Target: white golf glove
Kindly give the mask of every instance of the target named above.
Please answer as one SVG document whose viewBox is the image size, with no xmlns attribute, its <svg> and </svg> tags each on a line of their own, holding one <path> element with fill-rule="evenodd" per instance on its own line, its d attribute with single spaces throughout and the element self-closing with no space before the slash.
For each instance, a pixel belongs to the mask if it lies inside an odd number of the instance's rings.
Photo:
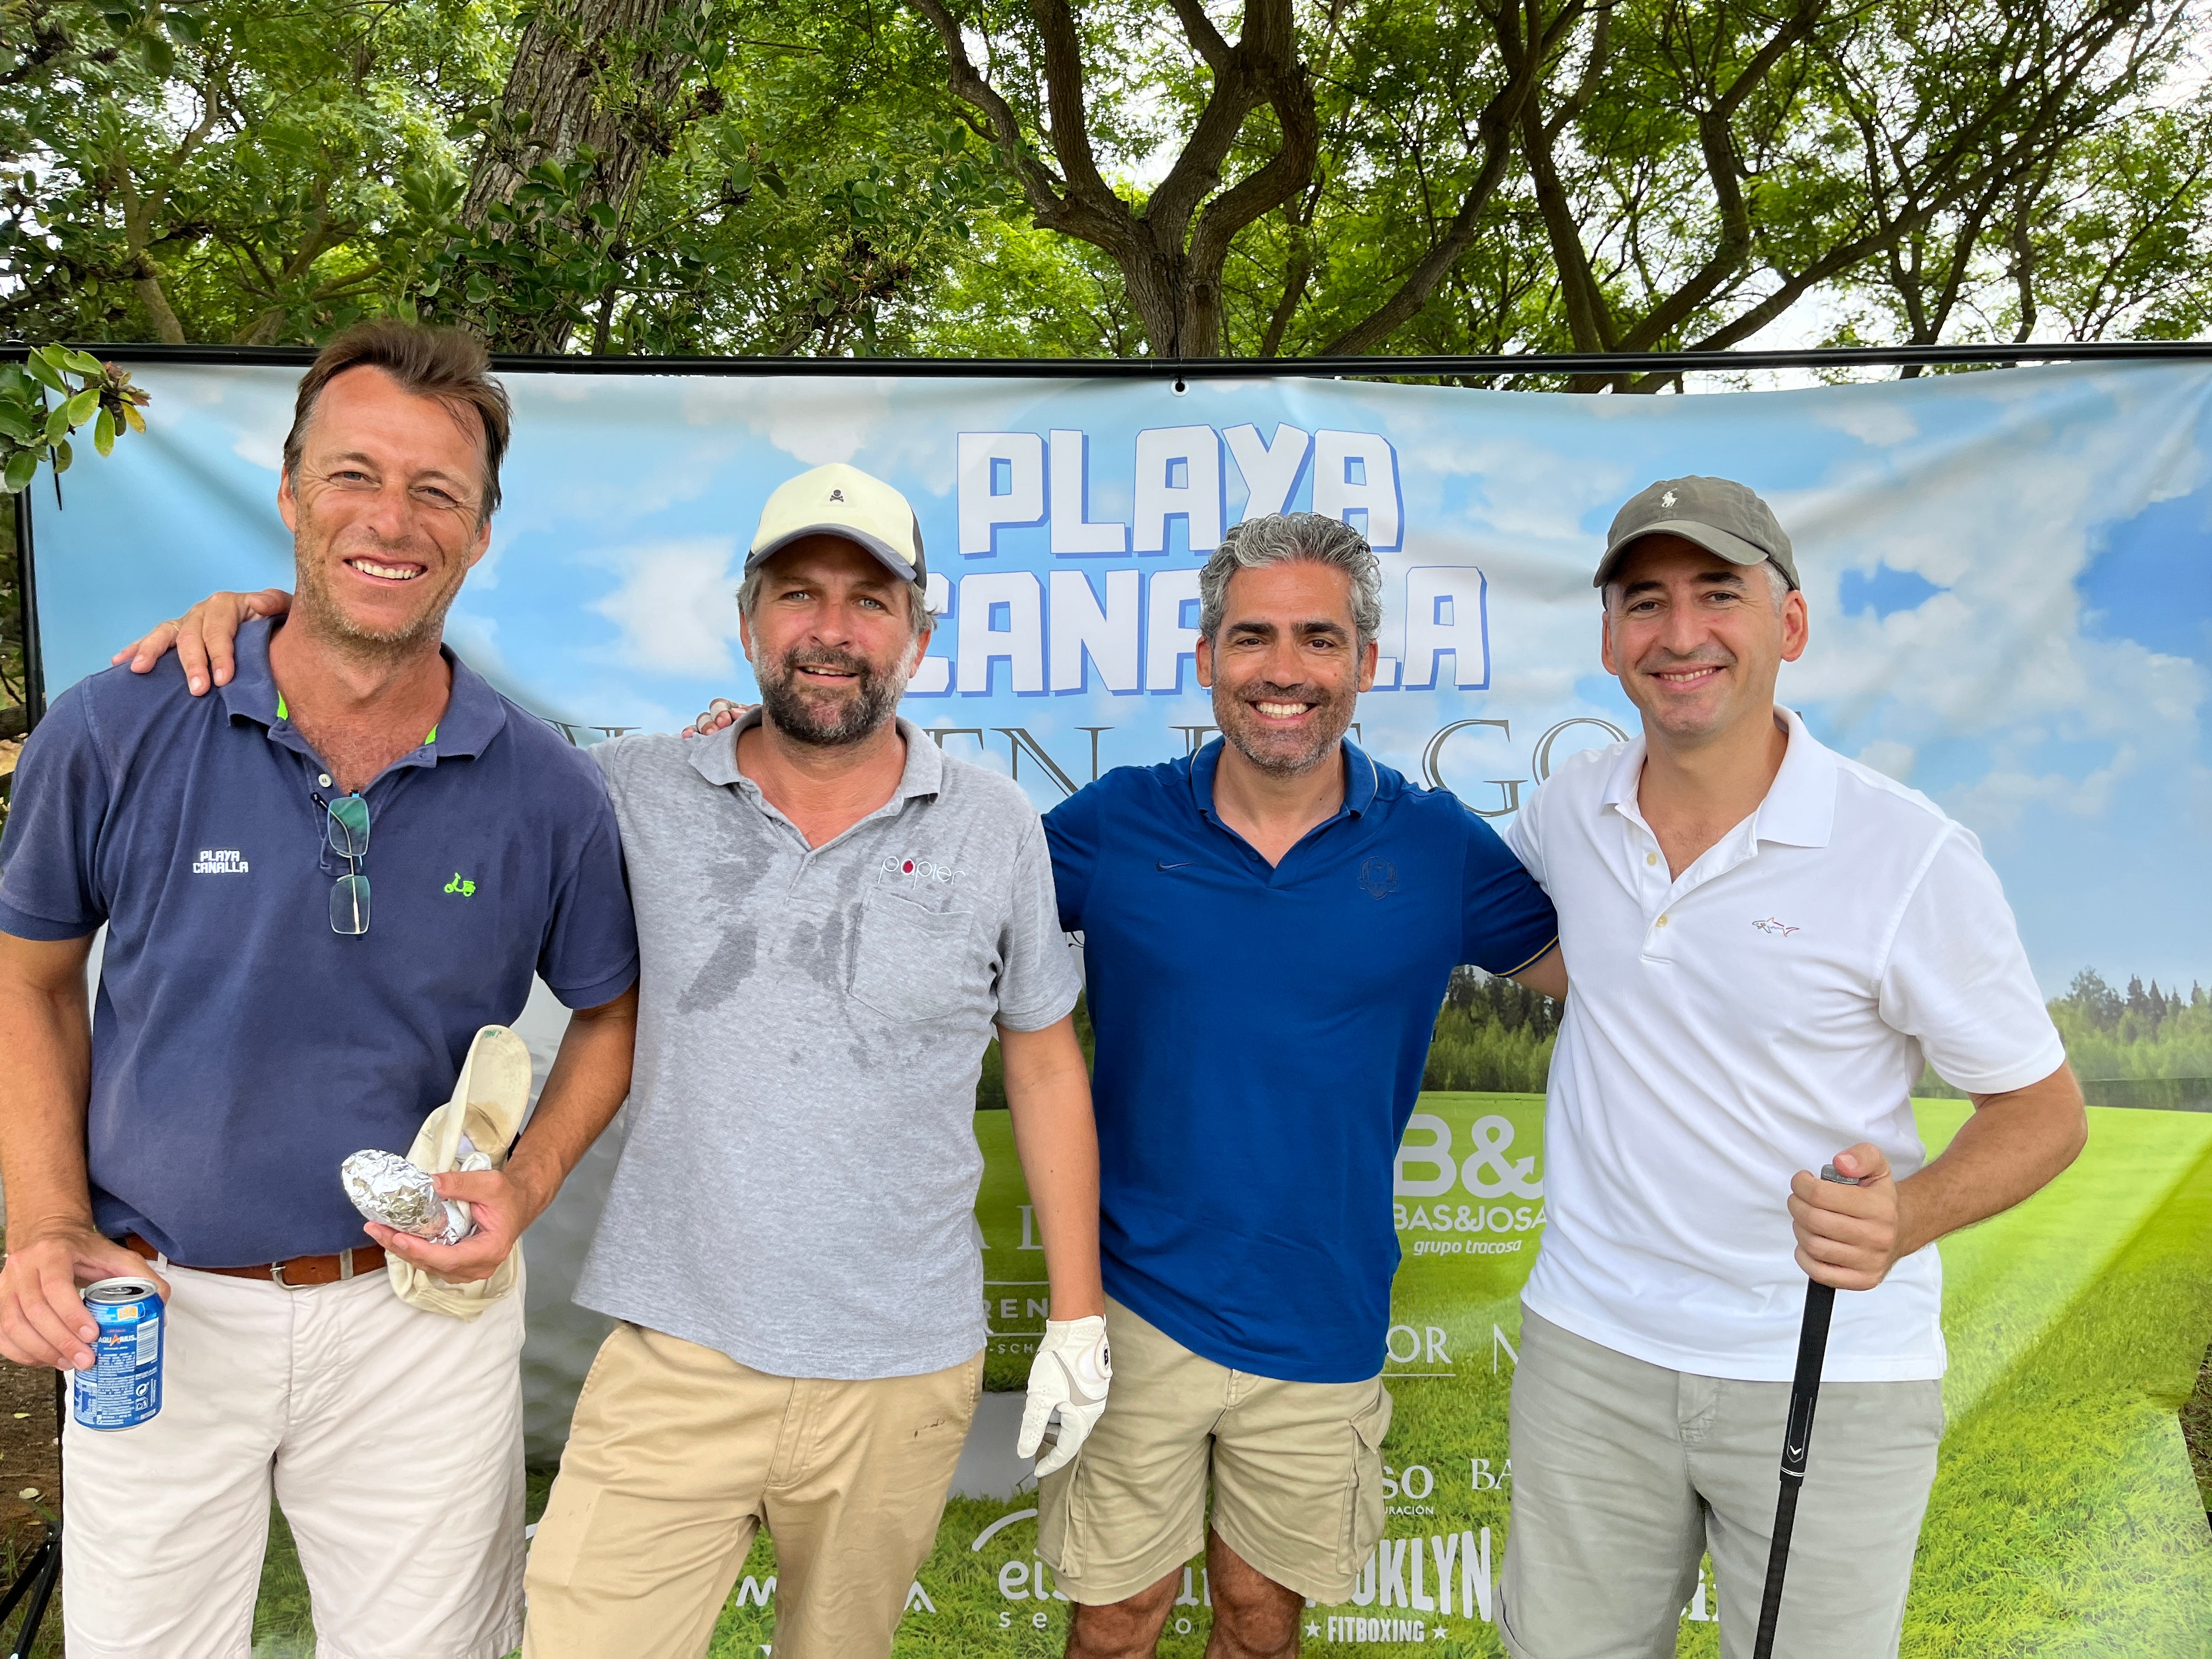
<svg viewBox="0 0 2212 1659">
<path fill-rule="evenodd" d="M 1048 1321 L 1030 1375 L 1026 1403 L 1017 1449 L 1018 1456 L 1033 1457 L 1044 1442 L 1048 1424 L 1057 1411 L 1060 1423 L 1056 1442 L 1034 1470 L 1039 1478 L 1058 1470 L 1072 1460 L 1104 1410 L 1111 1377 L 1110 1358 L 1103 1315 L 1065 1322 Z"/>
</svg>

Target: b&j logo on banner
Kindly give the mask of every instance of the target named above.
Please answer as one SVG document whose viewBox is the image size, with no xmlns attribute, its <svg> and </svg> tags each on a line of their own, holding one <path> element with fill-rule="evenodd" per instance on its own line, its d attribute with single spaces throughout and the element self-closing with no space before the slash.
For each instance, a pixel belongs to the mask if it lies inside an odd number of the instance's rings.
<svg viewBox="0 0 2212 1659">
<path fill-rule="evenodd" d="M 1557 397 L 1289 379 L 1192 383 L 515 375 L 516 432 L 493 545 L 453 611 L 448 640 L 501 688 L 585 744 L 631 728 L 676 729 L 714 695 L 750 696 L 731 595 L 767 492 L 806 465 L 848 460 L 896 483 L 918 509 L 940 625 L 903 710 L 950 751 L 1012 774 L 1046 808 L 1106 769 L 1188 752 L 1213 731 L 1194 671 L 1197 568 L 1227 526 L 1262 511 L 1313 509 L 1362 526 L 1387 572 L 1382 672 L 1358 709 L 1360 741 L 1380 758 L 1501 823 L 1568 753 L 1633 731 L 1634 714 L 1601 667 L 1591 571 L 1613 508 L 1648 481 L 1698 472 L 1740 478 L 1765 495 L 1796 541 L 1814 642 L 1781 687 L 1820 739 L 1923 790 L 1980 835 L 2017 910 L 2033 963 L 2054 997 L 2086 966 L 2176 988 L 2212 976 L 2203 828 L 2212 805 L 2203 714 L 2212 647 L 2212 368 L 2166 365 L 2011 371 L 1797 392 L 1650 398 Z M 1908 1653 L 2197 1655 L 2212 1618 L 2212 1543 L 2173 1413 L 2212 1333 L 2212 1112 L 2100 1109 L 2082 1163 L 2030 1206 L 1945 1243 L 1949 1427 L 1906 1622 Z M 1541 1100 L 1535 1097 L 1429 1094 L 1412 1121 L 1391 1194 L 1403 1255 L 1384 1364 L 1395 1396 L 1388 1531 L 1346 1605 L 1309 1610 L 1306 1650 L 1500 1653 L 1492 1620 L 1513 1487 L 1505 1413 L 1519 1328 L 1517 1291 L 1545 1233 Z M 67 510 L 38 509 L 41 622 L 51 692 L 101 666 L 116 645 L 210 589 L 289 583 L 290 552 L 271 500 L 295 374 L 283 370 L 144 368 L 152 439 L 66 481 Z M 902 1653 L 1057 1653 L 1067 1606 L 1036 1555 L 1033 1499 L 1011 1451 L 1018 1398 L 988 1397 L 935 1552 L 910 1593 Z M 530 1391 L 533 1455 L 550 1460 L 599 1323 L 565 1304 L 611 1153 L 602 1148 L 533 1236 Z M 1018 1389 L 1042 1316 L 1042 1274 L 1003 1115 L 979 1115 L 992 1388 Z M 716 1652 L 751 1652 L 768 1641 L 772 1547 L 763 1541 L 739 1577 Z M 1198 1654 L 1211 1588 L 1194 1560 L 1171 1613 L 1165 1652 Z M 1712 1653 L 1719 1587 L 1702 1576 L 1684 1614 L 1683 1651 Z M 1919 1115 L 1932 1153 L 1970 1109 L 1933 1100 Z M 2147 1047 L 2112 1063 L 2156 1076 Z"/>
</svg>

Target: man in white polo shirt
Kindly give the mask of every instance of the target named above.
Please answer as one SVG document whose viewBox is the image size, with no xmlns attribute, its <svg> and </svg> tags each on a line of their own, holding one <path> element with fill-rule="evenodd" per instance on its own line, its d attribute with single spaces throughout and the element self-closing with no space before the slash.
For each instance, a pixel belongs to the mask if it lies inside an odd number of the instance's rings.
<svg viewBox="0 0 2212 1659">
<path fill-rule="evenodd" d="M 1643 715 L 1642 737 L 1568 762 L 1525 805 L 1507 839 L 1556 903 L 1572 986 L 1549 1079 L 1546 1241 L 1528 1282 L 1510 1423 L 1516 1488 L 1498 1628 L 1516 1659 L 1613 1659 L 1671 1655 L 1703 1553 L 1713 1556 L 1724 1654 L 1747 1653 L 1757 1620 L 1806 1275 L 1855 1293 L 1838 1297 L 1776 1651 L 1799 1659 L 1893 1655 L 1942 1425 L 1940 1237 L 2021 1202 L 2068 1166 L 2086 1139 L 2081 1098 L 2020 944 L 2012 915 L 1973 836 L 1919 794 L 1825 748 L 1773 696 L 1779 664 L 1802 654 L 1809 626 L 1788 538 L 1764 502 L 1740 483 L 1693 477 L 1653 484 L 1620 510 L 1594 582 L 1604 593 L 1603 661 Z M 1940 1158 L 1927 1159 L 1908 1101 L 1924 1060 L 1972 1097 L 1975 1110 Z M 1858 1186 L 1821 1183 L 1811 1172 L 1829 1161 Z"/>
</svg>

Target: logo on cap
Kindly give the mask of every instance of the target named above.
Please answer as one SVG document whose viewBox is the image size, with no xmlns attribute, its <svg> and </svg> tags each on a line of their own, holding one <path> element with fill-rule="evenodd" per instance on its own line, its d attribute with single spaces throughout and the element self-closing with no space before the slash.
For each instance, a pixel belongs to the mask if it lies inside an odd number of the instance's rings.
<svg viewBox="0 0 2212 1659">
<path fill-rule="evenodd" d="M 833 489 L 829 496 L 829 501 L 842 502 L 845 499 L 841 489 Z"/>
<path fill-rule="evenodd" d="M 1668 489 L 1662 495 L 1660 504 L 1664 507 L 1671 508 L 1677 504 L 1677 497 L 1674 490 Z"/>
</svg>

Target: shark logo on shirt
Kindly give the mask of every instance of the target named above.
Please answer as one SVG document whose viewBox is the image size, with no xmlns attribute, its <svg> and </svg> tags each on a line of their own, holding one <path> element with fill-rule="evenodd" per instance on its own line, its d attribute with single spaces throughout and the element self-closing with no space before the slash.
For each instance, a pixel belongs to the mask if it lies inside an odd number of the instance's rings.
<svg viewBox="0 0 2212 1659">
<path fill-rule="evenodd" d="M 1751 925 L 1759 931 L 1773 937 L 1786 938 L 1801 930 L 1799 927 L 1784 924 L 1775 918 L 1770 917 L 1766 919 L 1753 921 Z"/>
</svg>

